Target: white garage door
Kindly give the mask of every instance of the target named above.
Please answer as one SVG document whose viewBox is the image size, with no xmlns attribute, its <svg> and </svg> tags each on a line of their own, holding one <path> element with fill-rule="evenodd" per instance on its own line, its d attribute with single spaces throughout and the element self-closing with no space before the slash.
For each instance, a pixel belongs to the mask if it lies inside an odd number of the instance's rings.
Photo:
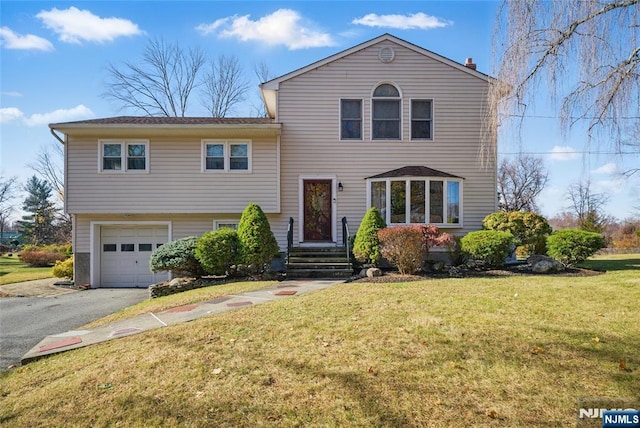
<svg viewBox="0 0 640 428">
<path fill-rule="evenodd" d="M 150 271 L 149 262 L 152 251 L 161 245 L 167 242 L 168 230 L 167 226 L 129 227 L 110 227 L 102 226 L 101 231 L 101 287 L 146 287 L 154 283 L 168 279 L 168 273 L 162 272 L 154 274 Z"/>
</svg>

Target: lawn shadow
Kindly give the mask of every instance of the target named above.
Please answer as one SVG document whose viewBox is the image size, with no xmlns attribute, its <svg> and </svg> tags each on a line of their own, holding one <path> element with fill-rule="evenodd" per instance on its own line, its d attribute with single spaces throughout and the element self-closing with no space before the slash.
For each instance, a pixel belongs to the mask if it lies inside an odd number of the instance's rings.
<svg viewBox="0 0 640 428">
<path fill-rule="evenodd" d="M 640 270 L 640 258 L 626 258 L 628 259 L 611 260 L 591 259 L 586 261 L 579 264 L 579 266 L 583 268 L 596 270 L 601 271 L 612 271 L 635 270 Z"/>
</svg>

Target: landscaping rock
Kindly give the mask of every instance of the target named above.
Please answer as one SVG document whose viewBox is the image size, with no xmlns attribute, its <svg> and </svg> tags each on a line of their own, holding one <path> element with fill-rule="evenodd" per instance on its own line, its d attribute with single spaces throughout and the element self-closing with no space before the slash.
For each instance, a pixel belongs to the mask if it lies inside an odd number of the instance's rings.
<svg viewBox="0 0 640 428">
<path fill-rule="evenodd" d="M 528 262 L 531 266 L 533 273 L 552 273 L 561 272 L 565 270 L 565 266 L 560 262 L 552 258 L 545 256 L 537 255 L 529 257 Z"/>
<path fill-rule="evenodd" d="M 366 276 L 369 278 L 379 277 L 382 276 L 382 271 L 378 268 L 368 268 L 366 272 Z"/>
<path fill-rule="evenodd" d="M 449 276 L 453 278 L 463 278 L 465 275 L 466 269 L 460 268 L 462 267 L 451 266 L 449 269 Z"/>
<path fill-rule="evenodd" d="M 363 278 L 367 277 L 367 270 L 368 270 L 367 268 L 363 268 L 358 275 L 358 277 Z"/>
</svg>

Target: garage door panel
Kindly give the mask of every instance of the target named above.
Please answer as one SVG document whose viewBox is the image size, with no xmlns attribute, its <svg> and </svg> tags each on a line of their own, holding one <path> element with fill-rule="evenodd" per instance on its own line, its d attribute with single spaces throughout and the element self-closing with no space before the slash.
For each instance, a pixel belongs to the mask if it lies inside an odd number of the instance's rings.
<svg viewBox="0 0 640 428">
<path fill-rule="evenodd" d="M 101 286 L 106 287 L 146 287 L 153 283 L 168 279 L 168 272 L 151 273 L 149 265 L 152 250 L 167 242 L 168 230 L 167 226 L 154 226 L 118 227 L 102 226 L 101 231 Z"/>
</svg>

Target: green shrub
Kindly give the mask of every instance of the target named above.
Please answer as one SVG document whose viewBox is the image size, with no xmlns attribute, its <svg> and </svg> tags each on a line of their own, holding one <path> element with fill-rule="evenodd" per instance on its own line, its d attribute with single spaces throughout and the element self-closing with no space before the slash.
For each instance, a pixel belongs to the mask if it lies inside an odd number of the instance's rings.
<svg viewBox="0 0 640 428">
<path fill-rule="evenodd" d="M 605 242 L 603 237 L 598 233 L 585 231 L 578 229 L 565 229 L 554 232 L 547 240 L 548 255 L 568 266 L 585 260 L 589 257 L 597 252 L 600 248 L 604 247 Z"/>
<path fill-rule="evenodd" d="M 488 230 L 507 231 L 513 235 L 514 239 L 514 244 L 517 248 L 523 245 L 524 249 L 519 251 L 521 255 L 542 254 L 546 253 L 546 237 L 551 234 L 552 230 L 545 217 L 533 212 L 511 211 L 512 212 L 498 211 L 485 217 L 483 221 L 483 228 Z"/>
<path fill-rule="evenodd" d="M 483 231 L 470 232 L 461 239 L 461 247 L 468 257 L 484 267 L 498 267 L 503 265 L 513 243 L 513 237 L 511 233 L 507 232 L 491 230 L 481 230 Z"/>
<path fill-rule="evenodd" d="M 73 256 L 63 261 L 56 261 L 52 271 L 53 276 L 60 278 L 64 278 L 73 279 L 73 271 L 74 261 Z"/>
<path fill-rule="evenodd" d="M 239 249 L 239 239 L 236 231 L 229 228 L 222 228 L 215 231 L 208 232 L 198 239 L 195 252 L 196 257 L 206 272 L 213 275 L 227 275 L 231 273 L 231 268 L 239 263 L 240 258 Z"/>
<path fill-rule="evenodd" d="M 204 275 L 204 270 L 195 255 L 196 244 L 198 239 L 197 237 L 191 236 L 169 242 L 154 250 L 150 259 L 150 267 L 153 272 L 164 271 L 169 271 L 177 275 L 184 275 L 198 278 Z"/>
<path fill-rule="evenodd" d="M 31 250 L 27 251 L 22 251 L 18 256 L 21 261 L 33 267 L 49 267 L 53 266 L 58 261 L 62 261 L 68 258 L 67 254 L 56 252 L 45 251 L 37 250 Z"/>
<path fill-rule="evenodd" d="M 386 227 L 385 221 L 382 218 L 377 208 L 372 207 L 364 215 L 354 239 L 352 251 L 357 261 L 364 263 L 369 263 L 373 265 L 377 265 L 382 257 L 381 253 L 380 242 L 378 238 L 378 231 Z"/>
<path fill-rule="evenodd" d="M 377 234 L 380 244 L 380 252 L 389 262 L 396 266 L 401 274 L 414 274 L 419 270 L 422 264 L 425 249 L 424 244 L 424 237 L 422 227 L 418 225 L 410 226 L 398 226 L 380 229 Z"/>
<path fill-rule="evenodd" d="M 276 240 L 271 230 L 270 225 L 266 216 L 260 207 L 256 203 L 252 203 L 247 206 L 243 212 L 238 225 L 237 234 L 239 239 L 241 259 L 243 263 L 247 265 L 252 272 L 256 273 L 260 273 L 264 272 L 266 264 L 279 255 L 280 251 Z"/>
</svg>

